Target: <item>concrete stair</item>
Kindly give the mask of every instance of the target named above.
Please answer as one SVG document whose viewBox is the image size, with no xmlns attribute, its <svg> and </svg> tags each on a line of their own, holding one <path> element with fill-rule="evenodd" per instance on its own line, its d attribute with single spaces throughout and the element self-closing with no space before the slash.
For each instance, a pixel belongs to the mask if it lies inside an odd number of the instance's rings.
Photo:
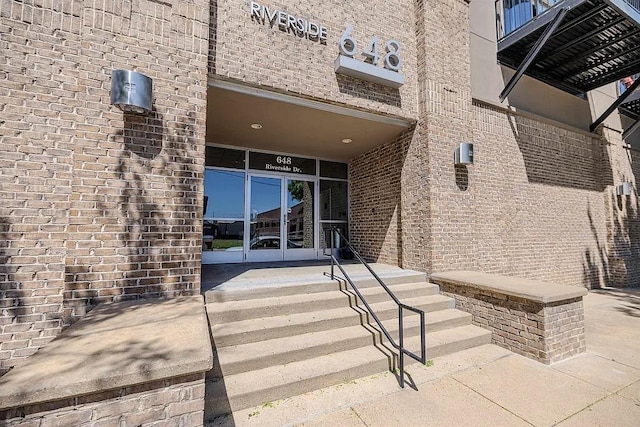
<svg viewBox="0 0 640 427">
<path fill-rule="evenodd" d="M 211 420 L 220 415 L 344 382 L 398 367 L 397 353 L 351 290 L 345 288 L 345 283 L 328 283 L 294 285 L 261 289 L 258 297 L 250 298 L 251 290 L 207 296 L 207 310 L 218 364 L 207 374 L 205 420 Z M 471 325 L 471 315 L 454 309 L 454 300 L 439 294 L 439 286 L 427 283 L 424 273 L 412 273 L 383 278 L 401 302 L 425 310 L 427 355 L 429 359 L 490 342 L 490 332 Z M 398 339 L 398 307 L 378 284 L 368 279 L 353 280 L 397 343 Z M 419 316 L 405 311 L 404 327 L 406 348 L 416 353 L 420 353 Z M 405 364 L 416 363 L 413 359 L 406 357 Z"/>
</svg>

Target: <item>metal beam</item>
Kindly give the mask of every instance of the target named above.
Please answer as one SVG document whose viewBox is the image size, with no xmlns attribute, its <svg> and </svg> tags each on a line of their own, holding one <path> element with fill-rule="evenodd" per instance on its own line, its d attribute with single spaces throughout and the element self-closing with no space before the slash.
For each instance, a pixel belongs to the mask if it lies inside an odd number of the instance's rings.
<svg viewBox="0 0 640 427">
<path fill-rule="evenodd" d="M 498 52 L 501 52 L 518 43 L 525 37 L 548 25 L 552 20 L 554 16 L 553 13 L 556 7 L 561 6 L 571 10 L 585 3 L 588 0 L 563 0 L 562 2 L 552 7 L 509 34 L 498 41 Z"/>
<path fill-rule="evenodd" d="M 584 43 L 595 36 L 600 34 L 605 31 L 625 21 L 624 17 L 619 17 L 613 20 L 606 24 L 599 26 L 577 38 L 574 39 L 570 42 L 562 45 L 557 48 L 553 51 L 549 53 L 545 60 L 549 58 L 553 57 L 563 52 L 568 49 L 573 47 Z"/>
<path fill-rule="evenodd" d="M 577 63 L 572 61 L 568 64 L 561 64 L 556 68 L 557 72 L 554 73 L 554 76 L 561 80 L 570 79 L 568 78 L 574 77 L 584 72 L 585 68 L 591 70 L 601 66 L 606 66 L 607 64 L 621 59 L 632 54 L 628 49 L 621 49 L 613 54 L 606 55 L 602 55 L 598 60 L 594 60 L 588 63 L 587 68 L 584 63 Z"/>
<path fill-rule="evenodd" d="M 634 91 L 634 90 L 640 86 L 640 79 L 636 79 L 634 83 L 622 93 L 602 115 L 595 121 L 590 125 L 590 131 L 593 132 L 599 125 L 603 123 L 606 118 L 614 111 L 618 108 L 618 106 L 624 102 Z"/>
<path fill-rule="evenodd" d="M 501 93 L 499 98 L 502 103 L 534 60 L 566 15 L 569 9 L 565 7 L 559 9 L 551 22 L 540 37 L 534 46 L 529 52 Z"/>
<path fill-rule="evenodd" d="M 584 60 L 590 56 L 595 54 L 602 50 L 609 48 L 614 45 L 623 41 L 640 33 L 640 28 L 629 33 L 625 32 L 618 35 L 614 38 L 603 43 L 601 43 L 590 49 L 582 53 L 578 56 L 570 59 L 570 61 L 566 62 L 563 66 L 570 66 L 574 64 L 579 63 Z M 550 56 L 544 59 L 547 60 Z M 625 50 L 628 52 L 628 49 Z"/>
<path fill-rule="evenodd" d="M 638 118 L 630 127 L 623 132 L 622 137 L 624 139 L 625 139 L 632 133 L 639 128 L 640 128 L 640 118 Z"/>
<path fill-rule="evenodd" d="M 530 76 L 545 83 L 549 85 L 557 88 L 563 91 L 577 96 L 585 93 L 585 91 L 581 88 L 565 81 L 560 81 L 553 76 L 548 73 L 544 70 L 532 69 L 528 76 Z"/>
<path fill-rule="evenodd" d="M 581 86 L 585 92 L 590 91 L 621 79 L 625 77 L 635 75 L 640 69 L 640 56 L 639 58 L 622 66 L 615 67 L 610 67 L 604 72 L 601 71 L 598 76 L 589 76 L 577 82 Z M 571 80 L 574 78 L 569 78 L 566 80 Z"/>
<path fill-rule="evenodd" d="M 568 31 L 590 19 L 599 14 L 608 7 L 608 4 L 604 3 L 598 6 L 597 6 L 583 14 L 576 17 L 573 17 L 570 21 L 563 25 L 557 30 L 556 35 L 560 35 Z"/>
<path fill-rule="evenodd" d="M 583 14 L 578 16 L 572 16 L 570 20 L 564 24 L 559 27 L 556 31 L 554 35 L 557 37 L 590 19 L 599 14 L 610 5 L 603 3 L 597 6 Z M 525 48 L 528 49 L 532 48 L 532 47 L 536 42 L 532 42 L 527 44 Z M 581 5 L 577 5 L 569 8 L 569 9 L 576 10 L 576 6 L 577 7 Z"/>
</svg>

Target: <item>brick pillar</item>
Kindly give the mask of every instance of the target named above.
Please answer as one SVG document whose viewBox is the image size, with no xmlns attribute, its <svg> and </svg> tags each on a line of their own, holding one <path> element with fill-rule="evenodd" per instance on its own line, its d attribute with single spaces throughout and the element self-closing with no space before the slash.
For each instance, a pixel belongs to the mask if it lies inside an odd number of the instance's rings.
<svg viewBox="0 0 640 427">
<path fill-rule="evenodd" d="M 73 49 L 62 47 L 62 40 L 78 40 L 81 4 L 69 1 L 55 9 L 41 8 L 22 2 L 0 2 L 0 47 L 2 51 L 0 78 L 0 135 L 0 372 L 18 364 L 61 331 L 61 321 L 67 233 L 71 188 L 73 143 L 77 130 L 73 128 L 74 110 L 79 106 L 74 93 L 76 72 L 70 62 L 74 56 Z"/>
<path fill-rule="evenodd" d="M 11 366 L 20 358 L 31 354 L 60 331 L 62 318 L 67 325 L 97 302 L 133 298 L 195 294 L 199 292 L 209 16 L 207 0 L 91 2 L 79 0 L 64 0 L 35 5 L 30 2 L 0 2 L 0 28 L 3 64 L 0 74 L 0 104 L 5 104 L 0 117 L 0 368 Z M 111 70 L 124 68 L 139 71 L 154 79 L 154 112 L 144 116 L 126 114 L 110 104 Z"/>
<path fill-rule="evenodd" d="M 403 266 L 435 271 L 456 268 L 474 269 L 475 265 L 473 253 L 476 242 L 474 227 L 474 203 L 473 166 L 454 167 L 453 156 L 455 148 L 462 142 L 473 140 L 469 34 L 469 7 L 466 0 L 423 0 L 416 3 L 416 29 L 418 42 L 419 118 L 414 138 L 408 148 L 403 175 L 402 196 Z"/>
<path fill-rule="evenodd" d="M 640 251 L 640 221 L 639 206 L 637 197 L 639 181 L 635 180 L 640 168 L 638 152 L 633 149 L 624 147 L 622 136 L 618 130 L 603 127 L 603 136 L 608 141 L 607 150 L 609 166 L 612 174 L 611 186 L 605 187 L 604 200 L 607 217 L 606 228 L 607 232 L 606 239 L 599 243 L 601 251 L 598 268 L 600 275 L 599 285 L 618 287 L 625 287 L 640 286 L 640 261 L 637 255 Z M 616 187 L 624 182 L 631 182 L 633 186 L 632 196 L 616 195 Z"/>
</svg>

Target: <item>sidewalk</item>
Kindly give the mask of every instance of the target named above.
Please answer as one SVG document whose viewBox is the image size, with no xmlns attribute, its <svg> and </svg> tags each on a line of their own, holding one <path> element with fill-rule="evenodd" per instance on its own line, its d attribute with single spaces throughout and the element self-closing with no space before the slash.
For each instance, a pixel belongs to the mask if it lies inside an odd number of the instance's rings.
<svg viewBox="0 0 640 427">
<path fill-rule="evenodd" d="M 407 370 L 416 385 L 417 391 L 408 387 L 401 391 L 394 375 L 388 372 L 355 381 L 234 413 L 233 419 L 219 420 L 217 426 L 270 426 L 293 425 L 316 426 L 438 426 L 442 425 L 471 426 L 552 426 L 640 426 L 640 290 L 610 290 L 592 291 L 585 298 L 585 313 L 587 352 L 549 367 L 493 345 L 488 345 L 433 360 L 433 366 L 409 365 Z"/>
</svg>

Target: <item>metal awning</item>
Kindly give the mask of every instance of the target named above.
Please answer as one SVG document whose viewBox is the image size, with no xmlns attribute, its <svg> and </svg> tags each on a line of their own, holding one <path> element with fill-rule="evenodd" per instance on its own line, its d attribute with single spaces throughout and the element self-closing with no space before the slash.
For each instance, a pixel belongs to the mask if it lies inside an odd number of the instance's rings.
<svg viewBox="0 0 640 427">
<path fill-rule="evenodd" d="M 497 57 L 500 63 L 571 94 L 578 95 L 629 76 L 640 71 L 640 0 L 565 0 L 559 2 L 552 7 L 498 41 Z M 504 97 L 510 89 L 505 89 Z M 518 76 L 511 85 L 515 85 Z"/>
</svg>

